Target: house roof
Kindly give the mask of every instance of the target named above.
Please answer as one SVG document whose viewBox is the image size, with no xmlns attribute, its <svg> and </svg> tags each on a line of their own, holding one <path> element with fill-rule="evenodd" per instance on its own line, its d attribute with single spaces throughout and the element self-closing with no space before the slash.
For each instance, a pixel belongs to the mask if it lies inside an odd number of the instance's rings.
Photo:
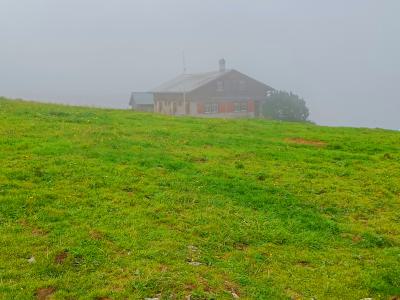
<svg viewBox="0 0 400 300">
<path fill-rule="evenodd" d="M 154 104 L 154 96 L 152 93 L 144 92 L 135 92 L 131 94 L 130 103 L 130 105 L 141 105 L 146 104 L 144 105 L 150 104 Z"/>
<path fill-rule="evenodd" d="M 203 73 L 191 74 L 183 74 L 155 88 L 150 92 L 161 93 L 177 93 L 190 92 L 218 78 L 230 72 L 230 69 L 225 71 L 219 71 Z"/>
</svg>

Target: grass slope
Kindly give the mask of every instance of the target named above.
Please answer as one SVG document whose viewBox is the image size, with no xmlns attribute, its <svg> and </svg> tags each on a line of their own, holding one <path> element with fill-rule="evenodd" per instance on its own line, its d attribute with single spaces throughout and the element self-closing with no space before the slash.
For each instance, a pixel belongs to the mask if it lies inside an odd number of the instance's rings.
<svg viewBox="0 0 400 300">
<path fill-rule="evenodd" d="M 313 125 L 256 120 L 228 120 L 180 118 L 124 111 L 81 108 L 12 101 L 0 98 L 0 299 L 46 299 L 142 299 L 149 296 L 169 299 L 227 299 L 359 299 L 363 298 L 390 299 L 400 293 L 400 133 L 391 131 L 364 129 L 318 127 Z"/>
</svg>

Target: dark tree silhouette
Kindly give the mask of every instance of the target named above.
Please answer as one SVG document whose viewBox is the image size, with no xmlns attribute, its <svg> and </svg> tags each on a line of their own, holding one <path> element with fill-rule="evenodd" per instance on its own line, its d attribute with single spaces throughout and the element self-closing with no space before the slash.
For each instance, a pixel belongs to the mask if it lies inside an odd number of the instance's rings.
<svg viewBox="0 0 400 300">
<path fill-rule="evenodd" d="M 264 117 L 273 119 L 289 121 L 307 121 L 309 114 L 309 110 L 306 105 L 305 101 L 297 95 L 283 91 L 276 91 L 269 95 L 266 101 L 262 107 L 262 112 Z"/>
</svg>

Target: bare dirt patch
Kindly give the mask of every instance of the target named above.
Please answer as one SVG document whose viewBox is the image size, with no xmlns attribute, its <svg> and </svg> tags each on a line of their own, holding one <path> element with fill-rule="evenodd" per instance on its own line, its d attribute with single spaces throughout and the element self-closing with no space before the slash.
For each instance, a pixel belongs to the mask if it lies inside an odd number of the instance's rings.
<svg viewBox="0 0 400 300">
<path fill-rule="evenodd" d="M 104 234 L 101 232 L 97 230 L 91 230 L 89 233 L 89 234 L 91 238 L 91 239 L 96 240 L 100 240 L 104 238 Z"/>
<path fill-rule="evenodd" d="M 235 243 L 234 245 L 235 249 L 240 250 L 246 250 L 248 248 L 248 244 L 244 243 Z"/>
<path fill-rule="evenodd" d="M 235 299 L 239 299 L 240 297 L 240 293 L 238 289 L 237 285 L 229 281 L 225 280 L 224 285 L 226 290 L 231 293 L 232 297 Z"/>
<path fill-rule="evenodd" d="M 302 295 L 299 293 L 295 291 L 290 289 L 291 288 L 288 288 L 285 290 L 287 294 L 290 298 L 290 299 L 294 300 L 298 300 L 303 299 Z"/>
<path fill-rule="evenodd" d="M 163 264 L 160 264 L 158 267 L 159 272 L 160 272 L 164 273 L 168 271 L 168 266 Z"/>
<path fill-rule="evenodd" d="M 303 145 L 309 145 L 317 147 L 324 147 L 328 144 L 326 142 L 315 140 L 308 140 L 301 138 L 288 138 L 284 141 L 291 143 Z"/>
<path fill-rule="evenodd" d="M 354 243 L 358 243 L 362 241 L 362 237 L 358 235 L 354 235 L 352 238 L 352 240 Z"/>
<path fill-rule="evenodd" d="M 48 232 L 42 229 L 35 227 L 32 230 L 32 235 L 35 236 L 40 237 L 38 236 L 43 236 L 47 235 Z"/>
<path fill-rule="evenodd" d="M 56 290 L 54 287 L 49 287 L 45 288 L 39 288 L 36 292 L 36 299 L 41 300 L 49 300 Z"/>
<path fill-rule="evenodd" d="M 191 157 L 189 160 L 190 162 L 195 163 L 204 163 L 208 162 L 208 159 L 205 157 Z"/>
<path fill-rule="evenodd" d="M 39 237 L 40 236 L 44 236 L 48 234 L 49 233 L 45 230 L 41 228 L 37 227 L 32 224 L 29 223 L 28 220 L 24 219 L 22 219 L 18 221 L 20 225 L 27 229 L 28 230 L 30 230 L 32 235 L 35 236 Z"/>
<path fill-rule="evenodd" d="M 309 261 L 304 260 L 300 260 L 295 263 L 299 266 L 306 268 L 313 268 L 313 267 Z"/>
<path fill-rule="evenodd" d="M 56 264 L 62 264 L 68 256 L 68 252 L 65 250 L 56 255 L 55 260 L 54 260 Z"/>
<path fill-rule="evenodd" d="M 185 291 L 190 291 L 190 292 L 196 289 L 198 287 L 194 284 L 186 284 L 184 287 Z"/>
</svg>

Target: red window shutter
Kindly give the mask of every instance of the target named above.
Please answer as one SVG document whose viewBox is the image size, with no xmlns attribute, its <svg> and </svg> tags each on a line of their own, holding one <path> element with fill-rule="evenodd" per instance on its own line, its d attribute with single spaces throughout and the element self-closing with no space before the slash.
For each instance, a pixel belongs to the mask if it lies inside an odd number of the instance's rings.
<svg viewBox="0 0 400 300">
<path fill-rule="evenodd" d="M 227 105 L 227 112 L 234 112 L 234 103 L 232 102 L 228 102 Z"/>
<path fill-rule="evenodd" d="M 198 103 L 197 106 L 197 113 L 202 114 L 204 114 L 204 104 L 202 103 Z"/>
<path fill-rule="evenodd" d="M 249 100 L 248 103 L 248 112 L 255 112 L 255 105 L 254 100 Z"/>
<path fill-rule="evenodd" d="M 225 113 L 226 111 L 226 103 L 219 103 L 219 113 Z"/>
</svg>

